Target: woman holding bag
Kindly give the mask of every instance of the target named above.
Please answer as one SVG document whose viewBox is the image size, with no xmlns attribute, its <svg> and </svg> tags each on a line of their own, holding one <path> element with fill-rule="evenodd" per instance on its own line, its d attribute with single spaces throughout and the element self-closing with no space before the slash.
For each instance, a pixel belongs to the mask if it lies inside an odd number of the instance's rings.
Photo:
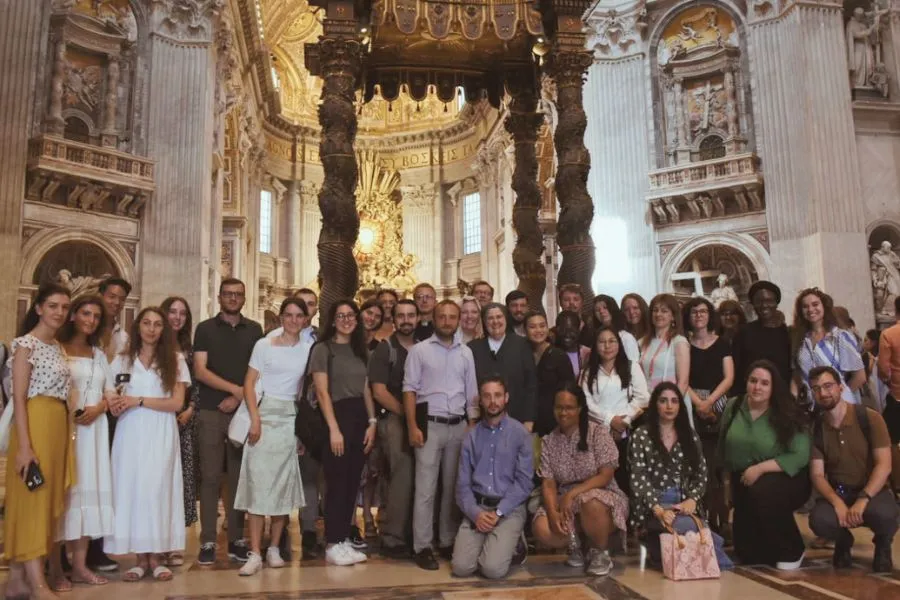
<svg viewBox="0 0 900 600">
<path fill-rule="evenodd" d="M 8 441 L 4 530 L 4 554 L 10 562 L 10 572 L 5 591 L 5 598 L 51 599 L 56 597 L 49 588 L 44 573 L 44 558 L 52 552 L 59 553 L 58 546 L 51 543 L 65 509 L 66 495 L 75 475 L 74 453 L 70 435 L 67 403 L 70 385 L 70 373 L 63 350 L 54 337 L 66 321 L 70 305 L 69 290 L 56 284 L 46 284 L 40 288 L 11 346 L 13 400 L 7 410 L 13 409 Z M 71 582 L 54 574 L 50 585 L 61 591 L 71 590 Z M 39 473 L 44 483 L 35 485 Z"/>
<path fill-rule="evenodd" d="M 305 506 L 305 502 L 297 454 L 297 444 L 294 433 L 294 423 L 297 407 L 296 403 L 311 347 L 310 338 L 301 339 L 301 332 L 308 323 L 308 309 L 301 299 L 292 297 L 285 300 L 280 309 L 282 333 L 274 337 L 260 339 L 254 346 L 244 384 L 244 397 L 250 417 L 249 437 L 244 447 L 239 481 L 234 504 L 236 509 L 248 512 L 251 548 L 247 560 L 238 573 L 242 576 L 252 576 L 262 569 L 262 535 L 266 516 L 271 517 L 271 541 L 266 553 L 266 562 L 270 568 L 282 568 L 285 563 L 278 548 L 290 513 Z"/>
<path fill-rule="evenodd" d="M 680 534 L 697 530 L 696 524 L 690 515 L 705 516 L 702 500 L 707 483 L 707 465 L 701 450 L 699 437 L 691 428 L 684 409 L 682 393 L 674 383 L 662 382 L 652 393 L 646 415 L 646 424 L 635 430 L 628 452 L 628 460 L 632 493 L 631 498 L 630 525 L 638 532 L 642 544 L 647 548 L 651 563 L 661 565 L 659 535 L 668 529 Z M 713 533 L 716 554 L 720 569 L 729 569 L 734 566 L 723 550 L 723 539 Z"/>
</svg>

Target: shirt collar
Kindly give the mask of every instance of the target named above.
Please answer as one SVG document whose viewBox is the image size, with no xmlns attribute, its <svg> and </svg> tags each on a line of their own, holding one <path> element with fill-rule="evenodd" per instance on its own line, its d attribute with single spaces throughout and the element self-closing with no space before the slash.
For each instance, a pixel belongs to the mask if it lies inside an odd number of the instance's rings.
<svg viewBox="0 0 900 600">
<path fill-rule="evenodd" d="M 502 346 L 505 340 L 506 335 L 504 333 L 504 336 L 498 340 L 495 339 L 488 336 L 487 341 L 488 339 L 488 344 L 490 349 L 495 352 L 499 350 Z"/>
<path fill-rule="evenodd" d="M 224 319 L 223 313 L 219 312 L 215 318 L 217 323 L 221 325 L 225 325 L 232 326 L 229 322 Z M 241 314 L 238 323 L 234 327 L 242 327 L 247 325 L 249 321 Z"/>
<path fill-rule="evenodd" d="M 846 403 L 846 408 L 845 413 L 840 423 L 837 427 L 833 426 L 828 418 L 823 418 L 822 421 L 826 426 L 833 430 L 840 430 L 849 428 L 855 426 L 857 421 L 854 407 L 848 403 Z M 845 402 L 842 399 L 841 402 Z"/>
<path fill-rule="evenodd" d="M 488 424 L 486 419 L 481 419 L 479 423 L 480 426 L 490 431 L 500 431 L 504 430 L 508 422 L 509 417 L 508 413 L 504 414 L 499 423 L 496 427 L 492 427 Z"/>
<path fill-rule="evenodd" d="M 448 349 L 452 349 L 457 347 L 461 345 L 460 339 L 458 341 L 456 334 L 452 337 L 450 345 L 448 346 L 442 342 L 436 333 L 429 337 L 426 341 L 430 343 L 436 344 L 443 347 Z"/>
</svg>

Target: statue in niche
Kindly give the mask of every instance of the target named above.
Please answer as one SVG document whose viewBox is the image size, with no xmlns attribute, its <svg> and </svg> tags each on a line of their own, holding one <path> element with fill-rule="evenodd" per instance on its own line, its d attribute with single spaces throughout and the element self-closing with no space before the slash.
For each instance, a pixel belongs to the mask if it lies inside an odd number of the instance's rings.
<svg viewBox="0 0 900 600">
<path fill-rule="evenodd" d="M 694 90 L 691 109 L 690 120 L 691 131 L 694 136 L 709 130 L 711 126 L 718 127 L 728 121 L 725 113 L 726 103 L 723 97 L 725 93 L 723 84 L 714 84 L 708 80 L 705 85 Z"/>
<path fill-rule="evenodd" d="M 848 64 L 852 89 L 876 90 L 886 97 L 887 81 L 887 72 L 882 63 L 881 30 L 884 17 L 889 9 L 882 7 L 877 1 L 872 3 L 872 10 L 868 12 L 862 7 L 855 8 L 846 27 L 846 37 L 848 56 Z"/>
<path fill-rule="evenodd" d="M 891 242 L 886 240 L 881 243 L 880 248 L 871 255 L 870 266 L 875 304 L 876 315 L 889 315 L 893 313 L 894 300 L 900 293 L 900 258 L 893 249 Z"/>
<path fill-rule="evenodd" d="M 717 276 L 717 287 L 712 290 L 709 297 L 710 300 L 716 309 L 718 309 L 721 303 L 727 300 L 740 301 L 734 289 L 728 285 L 729 281 L 728 274 L 722 273 Z"/>
<path fill-rule="evenodd" d="M 98 278 L 87 276 L 81 276 L 73 277 L 72 272 L 67 269 L 61 269 L 57 276 L 57 283 L 69 289 L 72 298 L 76 298 L 82 295 L 97 293 L 101 282 L 111 276 L 111 274 L 105 274 Z"/>
<path fill-rule="evenodd" d="M 82 68 L 70 66 L 66 71 L 66 78 L 64 84 L 64 93 L 67 106 L 83 105 L 93 110 L 99 102 L 99 95 L 102 76 L 102 70 L 100 66 L 90 66 Z"/>
</svg>

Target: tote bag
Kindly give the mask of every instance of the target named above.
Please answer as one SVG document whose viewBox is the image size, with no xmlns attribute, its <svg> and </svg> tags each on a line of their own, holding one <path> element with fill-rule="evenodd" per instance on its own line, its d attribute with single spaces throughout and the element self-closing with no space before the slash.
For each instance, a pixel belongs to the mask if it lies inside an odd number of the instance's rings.
<svg viewBox="0 0 900 600">
<path fill-rule="evenodd" d="M 675 581 L 720 578 L 720 571 L 715 553 L 712 534 L 707 526 L 695 515 L 690 515 L 697 527 L 698 532 L 689 532 L 683 535 L 675 533 L 670 527 L 670 533 L 661 533 L 660 540 L 664 577 Z"/>
</svg>

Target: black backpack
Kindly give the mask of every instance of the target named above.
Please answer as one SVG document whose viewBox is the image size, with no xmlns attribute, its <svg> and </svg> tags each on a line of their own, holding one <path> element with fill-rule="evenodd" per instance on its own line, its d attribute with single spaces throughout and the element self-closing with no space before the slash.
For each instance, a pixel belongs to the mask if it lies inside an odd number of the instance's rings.
<svg viewBox="0 0 900 600">
<path fill-rule="evenodd" d="M 298 406 L 295 418 L 295 434 L 300 440 L 309 454 L 317 461 L 321 461 L 325 447 L 329 442 L 329 433 L 327 424 L 318 402 L 312 375 L 310 371 L 310 360 L 307 364 L 301 393 L 297 402 Z M 327 371 L 328 379 L 330 384 L 334 354 L 328 342 L 318 342 L 310 349 L 310 359 L 313 351 L 320 343 L 324 343 L 328 348 Z"/>
</svg>

